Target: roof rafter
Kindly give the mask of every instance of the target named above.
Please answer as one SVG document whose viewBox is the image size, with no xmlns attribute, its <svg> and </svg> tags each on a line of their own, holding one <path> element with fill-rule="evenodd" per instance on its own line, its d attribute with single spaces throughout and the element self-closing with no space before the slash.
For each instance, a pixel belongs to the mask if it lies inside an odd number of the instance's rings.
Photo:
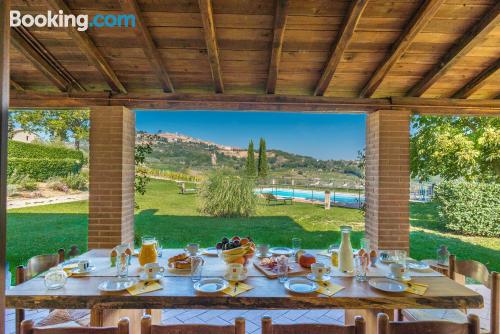
<svg viewBox="0 0 500 334">
<path fill-rule="evenodd" d="M 209 60 L 210 65 L 216 93 L 224 93 L 224 87 L 222 78 L 222 74 L 219 57 L 219 54 L 216 36 L 212 5 L 211 0 L 199 0 L 199 4 L 201 16 L 203 23 L 205 39 Z"/>
<path fill-rule="evenodd" d="M 390 52 L 384 59 L 364 87 L 359 95 L 361 97 L 371 97 L 375 92 L 391 69 L 395 65 L 408 49 L 416 37 L 434 16 L 442 4 L 446 0 L 426 0 L 419 8 L 407 24 L 396 42 L 394 43 Z"/>
<path fill-rule="evenodd" d="M 497 2 L 495 6 L 487 11 L 487 12 L 479 22 L 473 26 L 471 30 L 464 34 L 459 40 L 420 81 L 408 92 L 407 96 L 414 96 L 418 97 L 423 95 L 430 87 L 446 74 L 446 73 L 461 57 L 465 55 L 482 41 L 486 35 L 494 29 L 500 22 L 500 2 Z"/>
<path fill-rule="evenodd" d="M 136 18 L 136 24 L 135 31 L 137 36 L 141 39 L 143 46 L 143 50 L 145 54 L 160 82 L 164 92 L 174 92 L 174 88 L 161 55 L 157 48 L 150 32 L 146 24 L 139 6 L 136 0 L 120 0 L 123 11 L 132 13 Z"/>
<path fill-rule="evenodd" d="M 282 50 L 284 37 L 285 28 L 287 19 L 288 9 L 289 0 L 276 0 L 276 5 L 274 21 L 274 31 L 271 55 L 269 66 L 266 91 L 269 94 L 274 94 L 276 89 L 277 79 L 281 57 Z"/>
<path fill-rule="evenodd" d="M 486 84 L 488 79 L 500 70 L 500 59 L 497 59 L 494 63 L 484 70 L 478 75 L 473 79 L 465 85 L 453 95 L 453 98 L 468 98 L 481 88 Z"/>
<path fill-rule="evenodd" d="M 10 85 L 17 91 L 19 91 L 24 92 L 25 90 L 19 83 L 12 79 L 10 79 Z"/>
<path fill-rule="evenodd" d="M 97 69 L 101 73 L 105 80 L 113 91 L 123 93 L 127 93 L 127 91 L 109 64 L 85 31 L 78 31 L 76 27 L 68 27 L 67 30 L 73 40 L 89 60 Z M 71 14 L 71 11 L 64 1 L 65 0 L 47 0 L 48 3 L 54 11 L 58 11 L 62 10 L 65 14 Z"/>
<path fill-rule="evenodd" d="M 324 69 L 321 77 L 317 84 L 314 94 L 316 96 L 323 96 L 330 84 L 339 63 L 353 36 L 354 32 L 363 12 L 369 0 L 353 0 L 345 17 L 337 38 L 332 48 L 330 57 Z"/>
</svg>

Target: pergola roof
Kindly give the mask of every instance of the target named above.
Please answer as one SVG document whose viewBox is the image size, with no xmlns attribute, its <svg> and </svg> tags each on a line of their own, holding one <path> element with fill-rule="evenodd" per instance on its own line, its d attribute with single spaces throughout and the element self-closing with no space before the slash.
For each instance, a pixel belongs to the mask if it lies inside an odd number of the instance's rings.
<svg viewBox="0 0 500 334">
<path fill-rule="evenodd" d="M 77 14 L 134 13 L 138 19 L 138 28 L 90 28 L 86 33 L 67 28 L 14 28 L 12 32 L 11 67 L 12 88 L 25 97 L 36 92 L 66 92 L 86 95 L 107 91 L 114 96 L 161 96 L 171 92 L 208 96 L 218 93 L 228 95 L 255 94 L 259 95 L 274 94 L 290 96 L 321 96 L 347 98 L 421 97 L 426 98 L 493 99 L 500 95 L 500 1 L 493 0 L 274 0 L 13 0 L 13 9 L 32 14 L 62 9 Z"/>
</svg>

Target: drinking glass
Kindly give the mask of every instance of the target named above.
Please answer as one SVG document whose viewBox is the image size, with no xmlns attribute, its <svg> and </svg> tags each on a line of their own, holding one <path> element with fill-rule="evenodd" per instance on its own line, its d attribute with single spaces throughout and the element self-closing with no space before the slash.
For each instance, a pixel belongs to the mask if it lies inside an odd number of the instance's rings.
<svg viewBox="0 0 500 334">
<path fill-rule="evenodd" d="M 288 261 L 288 257 L 284 256 L 280 256 L 277 260 L 277 272 L 279 280 L 280 283 L 284 283 L 287 281 L 288 277 L 288 270 L 289 266 Z"/>
<path fill-rule="evenodd" d="M 294 254 L 294 258 L 297 252 L 297 251 L 301 249 L 301 239 L 299 238 L 292 238 L 292 247 Z"/>
<path fill-rule="evenodd" d="M 44 278 L 44 282 L 47 289 L 52 290 L 63 288 L 66 283 L 68 275 L 66 273 L 62 268 L 63 267 L 55 267 L 50 269 L 47 273 Z"/>
<path fill-rule="evenodd" d="M 355 272 L 355 277 L 357 281 L 363 282 L 367 280 L 367 272 L 366 270 L 368 265 L 368 261 L 367 257 L 363 256 L 357 256 L 354 258 Z"/>
<path fill-rule="evenodd" d="M 127 249 L 129 249 L 129 244 L 124 244 L 120 245 L 115 248 L 118 254 L 117 257 L 116 268 L 117 266 L 117 276 L 121 278 L 124 278 L 128 276 L 129 256 L 127 253 Z"/>
<path fill-rule="evenodd" d="M 406 266 L 406 262 L 407 254 L 406 250 L 395 250 L 394 253 L 396 263 L 402 264 L 405 268 Z"/>
<path fill-rule="evenodd" d="M 196 282 L 201 280 L 204 261 L 202 257 L 200 256 L 192 256 L 191 259 L 191 278 L 193 282 Z"/>
<path fill-rule="evenodd" d="M 362 238 L 360 241 L 360 248 L 365 250 L 366 252 L 370 252 L 371 248 L 370 250 L 370 240 L 366 238 Z"/>
</svg>

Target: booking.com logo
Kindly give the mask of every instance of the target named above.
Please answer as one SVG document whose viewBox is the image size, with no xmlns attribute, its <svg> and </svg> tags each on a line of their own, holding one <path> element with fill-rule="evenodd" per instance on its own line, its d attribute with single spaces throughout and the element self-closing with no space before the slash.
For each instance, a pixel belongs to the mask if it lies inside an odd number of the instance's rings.
<svg viewBox="0 0 500 334">
<path fill-rule="evenodd" d="M 53 13 L 52 11 L 48 11 L 46 15 L 42 14 L 35 15 L 27 14 L 23 14 L 17 10 L 12 10 L 10 13 L 10 27 L 17 27 L 21 26 L 29 28 L 33 26 L 40 27 L 75 27 L 79 31 L 86 31 L 90 27 L 130 27 L 135 28 L 136 24 L 136 17 L 131 14 L 104 14 L 96 14 L 90 22 L 89 16 L 85 14 L 76 15 L 70 14 L 66 14 L 61 10 L 57 13 Z"/>
</svg>

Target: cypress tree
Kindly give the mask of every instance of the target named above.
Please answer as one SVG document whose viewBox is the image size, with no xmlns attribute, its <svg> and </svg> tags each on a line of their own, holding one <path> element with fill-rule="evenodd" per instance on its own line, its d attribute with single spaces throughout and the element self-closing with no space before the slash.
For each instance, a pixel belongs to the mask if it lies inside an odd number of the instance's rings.
<svg viewBox="0 0 500 334">
<path fill-rule="evenodd" d="M 267 177 L 268 173 L 268 166 L 266 148 L 266 143 L 264 139 L 260 138 L 259 148 L 258 167 L 258 176 L 262 178 Z"/>
<path fill-rule="evenodd" d="M 255 161 L 254 146 L 252 139 L 249 143 L 247 152 L 246 167 L 246 173 L 248 176 L 255 177 L 257 173 Z"/>
</svg>

